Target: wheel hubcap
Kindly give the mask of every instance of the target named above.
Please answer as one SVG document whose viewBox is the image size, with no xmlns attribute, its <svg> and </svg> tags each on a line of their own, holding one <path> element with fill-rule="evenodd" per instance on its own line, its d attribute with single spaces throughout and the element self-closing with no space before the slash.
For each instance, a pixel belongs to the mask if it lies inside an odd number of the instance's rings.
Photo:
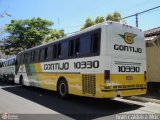
<svg viewBox="0 0 160 120">
<path fill-rule="evenodd" d="M 66 93 L 66 87 L 65 83 L 61 83 L 60 86 L 60 93 L 63 97 Z"/>
</svg>

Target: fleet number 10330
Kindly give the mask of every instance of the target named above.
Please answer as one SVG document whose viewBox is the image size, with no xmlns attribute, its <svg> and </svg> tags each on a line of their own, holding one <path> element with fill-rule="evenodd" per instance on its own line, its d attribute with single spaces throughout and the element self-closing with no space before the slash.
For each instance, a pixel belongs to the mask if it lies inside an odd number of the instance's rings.
<svg viewBox="0 0 160 120">
<path fill-rule="evenodd" d="M 136 73 L 140 72 L 140 67 L 132 66 L 118 66 L 118 72 L 129 72 L 133 73 L 134 72 L 138 72 Z"/>
</svg>

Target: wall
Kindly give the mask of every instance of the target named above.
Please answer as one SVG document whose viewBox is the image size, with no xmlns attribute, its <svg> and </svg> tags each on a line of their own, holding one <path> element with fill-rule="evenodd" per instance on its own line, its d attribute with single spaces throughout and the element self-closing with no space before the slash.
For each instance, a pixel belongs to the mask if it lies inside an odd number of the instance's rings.
<svg viewBox="0 0 160 120">
<path fill-rule="evenodd" d="M 152 41 L 147 41 L 146 46 L 147 46 L 146 50 L 147 54 L 147 81 L 150 82 L 160 82 L 160 38 L 158 39 L 157 39 L 153 42 L 154 41 L 150 42 Z"/>
</svg>

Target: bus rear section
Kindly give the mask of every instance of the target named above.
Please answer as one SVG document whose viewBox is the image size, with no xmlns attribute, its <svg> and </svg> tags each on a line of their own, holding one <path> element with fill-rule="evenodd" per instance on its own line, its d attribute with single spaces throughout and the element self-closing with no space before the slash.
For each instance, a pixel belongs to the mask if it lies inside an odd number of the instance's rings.
<svg viewBox="0 0 160 120">
<path fill-rule="evenodd" d="M 147 86 L 146 85 L 146 76 L 145 78 L 146 72 L 146 51 L 144 37 L 143 32 L 137 28 L 132 27 L 127 25 L 119 24 L 114 23 L 107 26 L 106 45 L 108 46 L 105 55 L 109 57 L 110 58 L 109 62 L 106 62 L 107 66 L 104 71 L 105 85 L 102 91 L 103 93 L 107 92 L 110 97 L 121 97 L 128 96 L 145 94 Z M 104 95 L 107 96 L 107 94 Z"/>
</svg>

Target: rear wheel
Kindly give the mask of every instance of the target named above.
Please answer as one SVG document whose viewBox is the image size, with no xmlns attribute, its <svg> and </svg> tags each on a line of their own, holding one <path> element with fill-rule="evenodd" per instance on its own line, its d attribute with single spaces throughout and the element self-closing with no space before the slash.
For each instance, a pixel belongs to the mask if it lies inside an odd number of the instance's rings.
<svg viewBox="0 0 160 120">
<path fill-rule="evenodd" d="M 57 92 L 58 92 L 58 96 L 60 96 L 62 98 L 67 98 L 68 96 L 68 85 L 66 80 L 65 79 L 61 79 L 58 83 Z"/>
</svg>

